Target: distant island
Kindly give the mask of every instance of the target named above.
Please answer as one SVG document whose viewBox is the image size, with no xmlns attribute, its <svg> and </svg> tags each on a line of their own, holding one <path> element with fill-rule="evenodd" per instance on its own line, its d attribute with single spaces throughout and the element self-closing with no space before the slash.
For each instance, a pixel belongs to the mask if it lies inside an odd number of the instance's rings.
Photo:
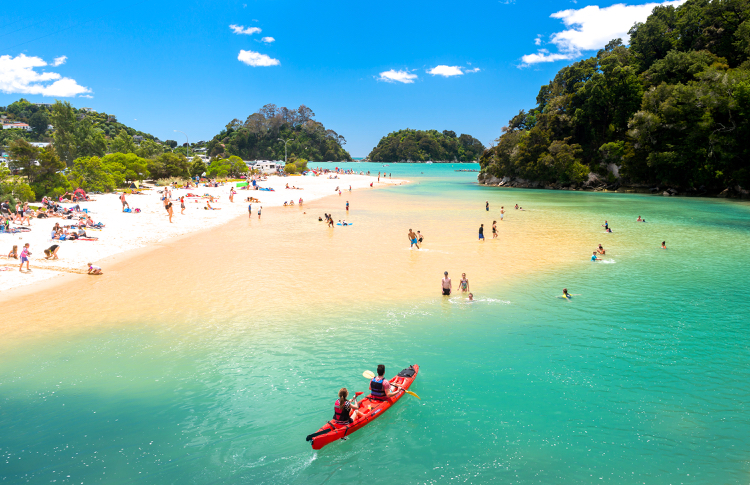
<svg viewBox="0 0 750 485">
<path fill-rule="evenodd" d="M 479 182 L 495 185 L 580 189 L 638 190 L 670 194 L 714 195 L 748 197 L 750 184 L 750 36 L 750 5 L 746 2 L 711 2 L 689 0 L 679 7 L 657 6 L 645 23 L 636 23 L 630 31 L 630 46 L 624 46 L 621 39 L 613 40 L 594 57 L 577 62 L 560 70 L 550 83 L 540 88 L 536 106 L 528 111 L 522 110 L 510 120 L 495 145 L 482 154 Z"/>
<path fill-rule="evenodd" d="M 454 131 L 418 130 L 404 129 L 390 134 L 382 138 L 378 144 L 367 157 L 368 161 L 393 163 L 402 162 L 424 162 L 428 161 L 441 162 L 470 162 L 478 160 L 485 149 L 481 142 L 472 136 L 465 134 L 458 136 Z"/>
</svg>

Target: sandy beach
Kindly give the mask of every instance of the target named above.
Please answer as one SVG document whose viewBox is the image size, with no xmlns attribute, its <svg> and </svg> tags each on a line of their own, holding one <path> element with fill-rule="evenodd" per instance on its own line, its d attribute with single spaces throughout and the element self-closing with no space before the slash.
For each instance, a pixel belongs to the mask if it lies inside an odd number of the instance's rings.
<svg viewBox="0 0 750 485">
<path fill-rule="evenodd" d="M 296 209 L 300 198 L 306 203 L 337 193 L 336 188 L 341 188 L 343 199 L 349 190 L 369 189 L 372 182 L 374 187 L 404 184 L 406 180 L 381 178 L 380 183 L 377 176 L 339 174 L 333 179 L 327 174 L 318 176 L 269 176 L 267 180 L 259 183 L 259 187 L 275 189 L 273 191 L 237 190 L 233 203 L 229 201 L 230 188 L 237 183 L 227 183 L 222 186 L 172 190 L 174 216 L 171 223 L 163 206 L 161 188 L 145 189 L 142 194 L 125 195 L 131 209 L 140 209 L 139 213 L 122 211 L 119 193 L 92 195 L 93 201 L 79 203 L 81 209 L 86 209 L 95 223 L 102 222 L 106 227 L 101 230 L 87 229 L 87 236 L 99 239 L 95 241 L 86 240 L 60 241 L 50 239 L 54 224 L 67 225 L 78 221 L 60 218 L 32 219 L 31 232 L 0 235 L 0 291 L 32 284 L 67 273 L 86 273 L 89 261 L 102 267 L 106 271 L 107 259 L 125 252 L 218 226 L 241 216 L 248 217 L 248 197 L 259 199 L 261 203 L 253 203 L 253 218 L 257 218 L 258 209 L 283 206 L 284 202 L 294 201 Z M 30 262 L 31 272 L 19 272 L 19 260 L 6 258 L 12 247 L 17 244 L 19 253 L 26 243 L 30 244 L 31 257 Z M 215 210 L 205 210 L 207 198 L 185 198 L 185 214 L 181 214 L 179 198 L 189 193 L 214 196 L 215 200 L 211 205 Z M 57 260 L 46 260 L 43 251 L 54 244 L 60 244 Z M 285 189 L 287 184 L 302 190 Z M 75 204 L 63 204 L 65 208 Z"/>
</svg>

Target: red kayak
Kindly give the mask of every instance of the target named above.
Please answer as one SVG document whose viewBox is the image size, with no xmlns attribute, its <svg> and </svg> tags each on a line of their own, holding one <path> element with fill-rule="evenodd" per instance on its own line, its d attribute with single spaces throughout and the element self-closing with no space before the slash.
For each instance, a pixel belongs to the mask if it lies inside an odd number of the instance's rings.
<svg viewBox="0 0 750 485">
<path fill-rule="evenodd" d="M 383 400 L 372 399 L 369 395 L 359 402 L 359 411 L 365 414 L 359 417 L 351 423 L 339 423 L 333 420 L 330 421 L 320 428 L 317 432 L 307 436 L 306 440 L 310 441 L 314 450 L 318 450 L 332 442 L 344 438 L 370 423 L 386 411 L 405 394 L 402 389 L 397 394 L 390 398 Z M 418 374 L 419 365 L 413 365 L 397 373 L 399 374 L 388 381 L 403 389 L 408 389 Z"/>
</svg>

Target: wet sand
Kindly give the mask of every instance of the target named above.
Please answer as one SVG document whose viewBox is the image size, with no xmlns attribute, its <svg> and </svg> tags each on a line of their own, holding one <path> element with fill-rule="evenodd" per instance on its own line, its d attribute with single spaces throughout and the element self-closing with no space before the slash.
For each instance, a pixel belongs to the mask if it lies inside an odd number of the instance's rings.
<svg viewBox="0 0 750 485">
<path fill-rule="evenodd" d="M 591 251 L 591 235 L 583 235 L 575 225 L 561 224 L 552 213 L 508 209 L 504 222 L 498 222 L 500 238 L 492 241 L 491 217 L 500 218 L 497 212 L 486 213 L 475 201 L 458 201 L 436 208 L 434 199 L 410 193 L 407 186 L 373 191 L 363 191 L 331 196 L 297 207 L 276 207 L 264 211 L 261 219 L 240 217 L 218 227 L 164 242 L 108 260 L 104 276 L 67 275 L 34 288 L 6 291 L 0 297 L 4 312 L 0 332 L 5 343 L 50 335 L 72 335 L 79 331 L 109 328 L 143 320 L 171 325 L 195 318 L 210 318 L 220 308 L 223 314 L 235 314 L 255 321 L 267 313 L 285 312 L 295 321 L 308 312 L 323 312 L 328 308 L 356 305 L 360 302 L 391 302 L 439 297 L 443 271 L 449 271 L 454 283 L 454 297 L 464 298 L 456 292 L 462 271 L 467 273 L 473 294 L 481 298 L 484 288 L 503 280 L 512 285 L 513 279 L 582 262 Z M 426 237 L 421 251 L 409 250 L 408 229 L 420 230 Z M 331 212 L 335 220 L 346 219 L 353 226 L 328 228 L 318 217 Z M 484 222 L 486 242 L 476 241 L 479 222 Z M 343 207 L 347 199 L 352 204 L 348 216 Z"/>
</svg>

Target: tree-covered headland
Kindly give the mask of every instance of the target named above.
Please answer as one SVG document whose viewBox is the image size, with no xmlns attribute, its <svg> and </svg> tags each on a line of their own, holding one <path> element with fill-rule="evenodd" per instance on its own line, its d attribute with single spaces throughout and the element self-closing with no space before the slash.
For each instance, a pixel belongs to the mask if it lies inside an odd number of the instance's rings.
<svg viewBox="0 0 750 485">
<path fill-rule="evenodd" d="M 280 108 L 273 104 L 266 104 L 257 112 L 250 115 L 243 121 L 235 119 L 228 123 L 225 128 L 205 145 L 211 158 L 225 158 L 236 156 L 246 160 L 285 160 L 285 140 L 289 140 L 286 144 L 287 159 L 291 161 L 299 159 L 322 161 L 351 161 L 351 156 L 343 147 L 346 143 L 344 137 L 315 120 L 315 113 L 303 104 L 297 109 Z"/>
<path fill-rule="evenodd" d="M 743 192 L 750 184 L 750 0 L 689 0 L 679 7 L 657 6 L 644 23 L 636 23 L 630 31 L 630 46 L 625 46 L 620 39 L 612 41 L 594 57 L 577 62 L 560 70 L 550 83 L 541 87 L 533 109 L 521 111 L 511 119 L 494 146 L 482 154 L 480 179 L 509 177 L 537 183 L 579 187 L 584 184 L 634 185 L 672 187 L 682 192 L 699 194 L 730 190 Z"/>
<path fill-rule="evenodd" d="M 467 134 L 456 135 L 455 131 L 419 130 L 406 129 L 393 132 L 382 138 L 367 158 L 374 162 L 410 162 L 433 161 L 468 162 L 478 160 L 485 148 L 479 140 Z"/>
</svg>

